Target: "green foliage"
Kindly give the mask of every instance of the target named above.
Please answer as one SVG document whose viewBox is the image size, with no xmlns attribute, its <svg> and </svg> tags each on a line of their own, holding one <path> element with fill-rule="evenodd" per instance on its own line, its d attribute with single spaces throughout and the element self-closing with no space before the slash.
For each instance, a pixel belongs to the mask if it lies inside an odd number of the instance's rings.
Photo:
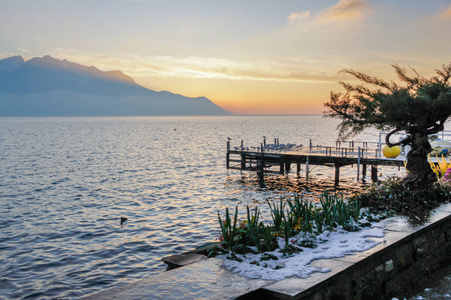
<svg viewBox="0 0 451 300">
<path fill-rule="evenodd" d="M 247 218 L 248 222 L 247 227 L 247 232 L 251 239 L 254 243 L 254 245 L 257 249 L 258 253 L 262 252 L 261 251 L 261 240 L 259 230 L 259 223 L 258 225 L 259 214 L 260 214 L 258 209 L 256 206 L 255 209 L 254 214 L 251 214 L 250 211 L 249 207 L 247 205 Z"/>
<path fill-rule="evenodd" d="M 295 236 L 301 233 L 304 238 L 301 242 L 302 246 L 314 247 L 316 244 L 316 240 L 315 236 L 322 233 L 324 229 L 331 230 L 340 225 L 353 230 L 359 230 L 358 226 L 356 222 L 359 218 L 360 209 L 360 205 L 357 200 L 348 203 L 341 196 L 325 191 L 321 196 L 321 207 L 318 207 L 310 201 L 306 200 L 296 194 L 293 200 L 286 200 L 289 209 L 284 210 L 285 205 L 281 197 L 279 204 L 272 204 L 267 200 L 273 222 L 269 225 L 265 225 L 259 221 L 260 211 L 256 206 L 253 210 L 246 206 L 247 214 L 247 223 L 241 223 L 237 228 L 238 218 L 238 207 L 232 220 L 228 208 L 226 208 L 225 219 L 223 222 L 218 211 L 219 222 L 221 227 L 222 245 L 230 252 L 238 254 L 244 254 L 252 250 L 248 247 L 255 247 L 257 253 L 261 253 L 276 250 L 278 246 L 277 240 L 277 236 L 283 236 L 285 243 L 284 251 L 288 253 L 299 252 L 298 248 L 292 246 L 290 239 Z M 237 256 L 230 256 L 231 259 L 237 259 Z M 213 251 L 208 255 L 215 255 Z"/>
<path fill-rule="evenodd" d="M 402 180 L 398 178 L 390 178 L 376 185 L 372 185 L 368 190 L 353 197 L 350 201 L 358 201 L 362 206 L 370 208 L 373 213 L 384 213 L 391 212 L 394 214 L 403 215 L 417 219 L 423 219 L 424 215 L 428 213 L 430 209 L 432 209 L 443 203 L 451 201 L 451 187 L 437 183 L 432 183 L 421 189 L 415 188 L 409 185 L 404 184 Z"/>
<path fill-rule="evenodd" d="M 279 204 L 272 204 L 267 200 L 273 222 L 268 226 L 259 220 L 261 214 L 257 206 L 252 210 L 247 206 L 247 221 L 238 223 L 238 207 L 232 219 L 227 207 L 224 221 L 218 211 L 218 217 L 223 241 L 207 251 L 208 256 L 219 254 L 230 253 L 227 258 L 240 261 L 240 258 L 235 254 L 258 253 L 266 253 L 262 260 L 272 257 L 266 252 L 273 252 L 278 248 L 277 237 L 283 237 L 285 244 L 281 252 L 288 256 L 303 250 L 298 247 L 316 247 L 318 243 L 318 236 L 326 230 L 332 231 L 339 227 L 348 231 L 356 231 L 365 226 L 370 226 L 369 222 L 378 221 L 392 214 L 399 214 L 413 217 L 418 221 L 426 219 L 428 211 L 440 204 L 451 201 L 451 185 L 447 184 L 432 183 L 422 190 L 407 185 L 400 178 L 391 178 L 377 185 L 373 185 L 365 191 L 346 201 L 343 196 L 325 191 L 320 196 L 320 205 L 316 205 L 295 194 L 293 199 L 286 199 L 287 207 L 281 198 Z M 362 207 L 366 208 L 363 212 Z"/>
<path fill-rule="evenodd" d="M 273 229 L 271 226 L 261 226 L 261 230 L 262 244 L 265 251 L 272 251 L 276 249 L 277 247 L 277 243 L 276 238 L 274 234 Z"/>
<path fill-rule="evenodd" d="M 404 145 L 410 145 L 412 150 L 408 153 L 406 168 L 408 173 L 403 183 L 414 186 L 420 189 L 432 182 L 436 181 L 436 177 L 427 165 L 427 154 L 432 150 L 428 140 L 428 135 L 435 134 L 445 129 L 444 125 L 451 113 L 451 64 L 443 65 L 441 70 L 436 70 L 436 75 L 428 79 L 421 76 L 413 69 L 414 77 L 407 75 L 407 71 L 397 65 L 393 65 L 396 73 L 404 85 L 402 86 L 394 82 L 390 82 L 353 70 L 343 70 L 344 73 L 350 74 L 362 82 L 356 85 L 340 82 L 347 92 L 343 94 L 331 92 L 330 101 L 324 105 L 328 108 L 325 116 L 341 119 L 341 123 L 338 126 L 340 139 L 345 139 L 370 127 L 385 131 L 390 130 L 385 139 L 387 146 Z M 407 132 L 407 137 L 394 143 L 389 140 L 391 136 L 399 131 Z"/>
<path fill-rule="evenodd" d="M 332 196 L 334 195 L 329 195 L 328 191 L 324 191 L 320 198 L 320 201 L 322 209 L 322 215 L 324 220 L 324 224 L 330 228 L 328 229 L 331 229 L 337 226 L 336 220 L 337 222 L 338 214 L 337 205 L 335 205 L 336 199 L 337 198 Z"/>
<path fill-rule="evenodd" d="M 284 215 L 284 206 L 283 202 L 282 197 L 280 199 L 279 206 L 276 206 L 276 204 L 271 205 L 271 204 L 267 198 L 266 201 L 269 206 L 271 214 L 273 221 L 275 231 L 280 231 L 282 228 L 283 221 Z"/>
<path fill-rule="evenodd" d="M 231 220 L 228 208 L 226 208 L 226 216 L 224 221 L 223 222 L 220 215 L 218 211 L 218 217 L 221 230 L 222 237 L 224 242 L 227 246 L 229 250 L 232 250 L 237 232 L 236 223 L 237 223 L 238 207 L 236 207 L 235 213 L 233 221 Z"/>
<path fill-rule="evenodd" d="M 451 77 L 451 64 L 443 65 L 441 70 L 436 70 L 437 75 L 428 79 L 421 76 L 414 70 L 415 76 L 411 77 L 407 75 L 407 71 L 397 65 L 392 65 L 399 79 L 406 84 L 402 87 L 396 83 L 387 81 L 353 70 L 343 70 L 342 72 L 349 74 L 360 80 L 361 84 L 354 85 L 343 82 L 339 83 L 347 90 L 344 94 L 331 92 L 330 102 L 324 104 L 328 109 L 326 116 L 340 119 L 339 132 L 341 138 L 345 138 L 356 134 L 369 127 L 374 127 L 380 130 L 389 130 L 394 129 L 398 131 L 403 130 L 408 132 L 417 131 L 424 131 L 430 134 L 436 133 L 451 114 L 451 87 L 449 81 Z M 373 85 L 376 89 L 370 89 Z"/>
<path fill-rule="evenodd" d="M 286 214 L 289 216 L 286 216 L 284 221 L 283 223 L 284 235 L 285 247 L 288 247 L 289 245 L 289 239 L 291 235 L 292 224 L 291 220 L 292 220 L 291 215 L 292 214 Z M 291 219 L 290 222 L 287 221 L 287 219 Z"/>
<path fill-rule="evenodd" d="M 315 207 L 312 202 L 305 200 L 297 195 L 295 195 L 293 202 L 286 200 L 291 210 L 290 214 L 292 215 L 296 223 L 292 228 L 298 227 L 299 231 L 312 232 L 313 228 L 313 221 L 315 217 L 315 211 L 316 213 Z"/>
<path fill-rule="evenodd" d="M 351 228 L 350 224 L 353 224 L 359 220 L 360 216 L 361 206 L 359 202 L 355 200 L 353 201 L 345 201 L 342 195 L 332 194 L 331 195 L 328 191 L 324 191 L 320 198 L 321 210 L 317 210 L 315 218 L 316 227 L 322 232 L 322 228 L 324 225 L 327 229 L 331 230 L 339 225 L 342 226 L 347 226 L 347 228 Z"/>
</svg>

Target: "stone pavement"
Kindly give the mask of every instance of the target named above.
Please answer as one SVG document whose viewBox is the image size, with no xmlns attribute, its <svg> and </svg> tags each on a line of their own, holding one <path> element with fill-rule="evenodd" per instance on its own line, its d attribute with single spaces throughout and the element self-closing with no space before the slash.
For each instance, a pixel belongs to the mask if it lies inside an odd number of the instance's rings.
<svg viewBox="0 0 451 300">
<path fill-rule="evenodd" d="M 198 262 L 144 279 L 127 285 L 121 286 L 95 294 L 83 299 L 94 299 L 98 300 L 103 299 L 107 300 L 112 299 L 162 299 L 166 300 L 177 299 L 233 299 L 256 290 L 272 282 L 269 281 L 248 279 L 231 273 L 220 267 L 223 261 L 215 258 L 211 258 Z"/>
</svg>

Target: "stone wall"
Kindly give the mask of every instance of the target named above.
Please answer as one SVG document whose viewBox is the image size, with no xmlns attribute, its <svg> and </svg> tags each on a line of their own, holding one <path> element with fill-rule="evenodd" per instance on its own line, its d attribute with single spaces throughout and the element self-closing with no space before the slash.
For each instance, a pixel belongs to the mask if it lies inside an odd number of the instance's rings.
<svg viewBox="0 0 451 300">
<path fill-rule="evenodd" d="M 274 290 L 263 288 L 251 294 L 243 295 L 242 299 L 270 298 L 278 299 L 384 299 L 401 298 L 411 294 L 426 281 L 431 274 L 444 267 L 451 265 L 451 215 L 414 232 L 337 273 L 325 280 L 296 294 L 280 293 Z"/>
</svg>

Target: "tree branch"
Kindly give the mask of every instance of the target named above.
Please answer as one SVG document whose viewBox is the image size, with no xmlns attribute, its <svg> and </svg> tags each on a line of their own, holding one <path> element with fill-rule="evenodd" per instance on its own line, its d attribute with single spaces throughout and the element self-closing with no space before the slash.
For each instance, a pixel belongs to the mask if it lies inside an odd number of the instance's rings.
<svg viewBox="0 0 451 300">
<path fill-rule="evenodd" d="M 386 143 L 389 147 L 392 147 L 397 146 L 402 144 L 405 145 L 409 144 L 411 141 L 411 140 L 410 136 L 400 141 L 395 143 L 391 143 L 390 141 L 390 137 L 394 134 L 400 131 L 402 131 L 402 129 L 399 129 L 397 126 L 396 128 L 388 133 L 385 139 Z"/>
<path fill-rule="evenodd" d="M 441 120 L 440 120 L 439 124 L 435 124 L 432 128 L 428 129 L 427 132 L 428 136 L 430 134 L 434 134 L 444 130 L 444 122 L 447 121 L 443 119 Z"/>
</svg>

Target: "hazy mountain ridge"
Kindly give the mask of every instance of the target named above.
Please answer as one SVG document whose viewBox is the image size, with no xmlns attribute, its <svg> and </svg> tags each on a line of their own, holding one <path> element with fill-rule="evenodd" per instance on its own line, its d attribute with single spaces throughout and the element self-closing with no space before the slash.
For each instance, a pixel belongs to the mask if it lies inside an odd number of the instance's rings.
<svg viewBox="0 0 451 300">
<path fill-rule="evenodd" d="M 20 56 L 12 56 L 14 57 L 7 58 L 0 60 L 0 72 L 9 72 L 13 71 L 18 68 L 23 64 L 25 63 L 25 60 Z"/>
<path fill-rule="evenodd" d="M 89 67 L 63 60 L 56 59 L 50 56 L 35 58 L 25 61 L 20 55 L 0 60 L 0 116 L 62 116 L 157 115 L 224 115 L 229 114 L 205 97 L 191 98 L 167 92 L 158 92 L 147 89 L 135 83 L 133 79 L 120 71 L 102 71 L 93 66 Z"/>
</svg>

